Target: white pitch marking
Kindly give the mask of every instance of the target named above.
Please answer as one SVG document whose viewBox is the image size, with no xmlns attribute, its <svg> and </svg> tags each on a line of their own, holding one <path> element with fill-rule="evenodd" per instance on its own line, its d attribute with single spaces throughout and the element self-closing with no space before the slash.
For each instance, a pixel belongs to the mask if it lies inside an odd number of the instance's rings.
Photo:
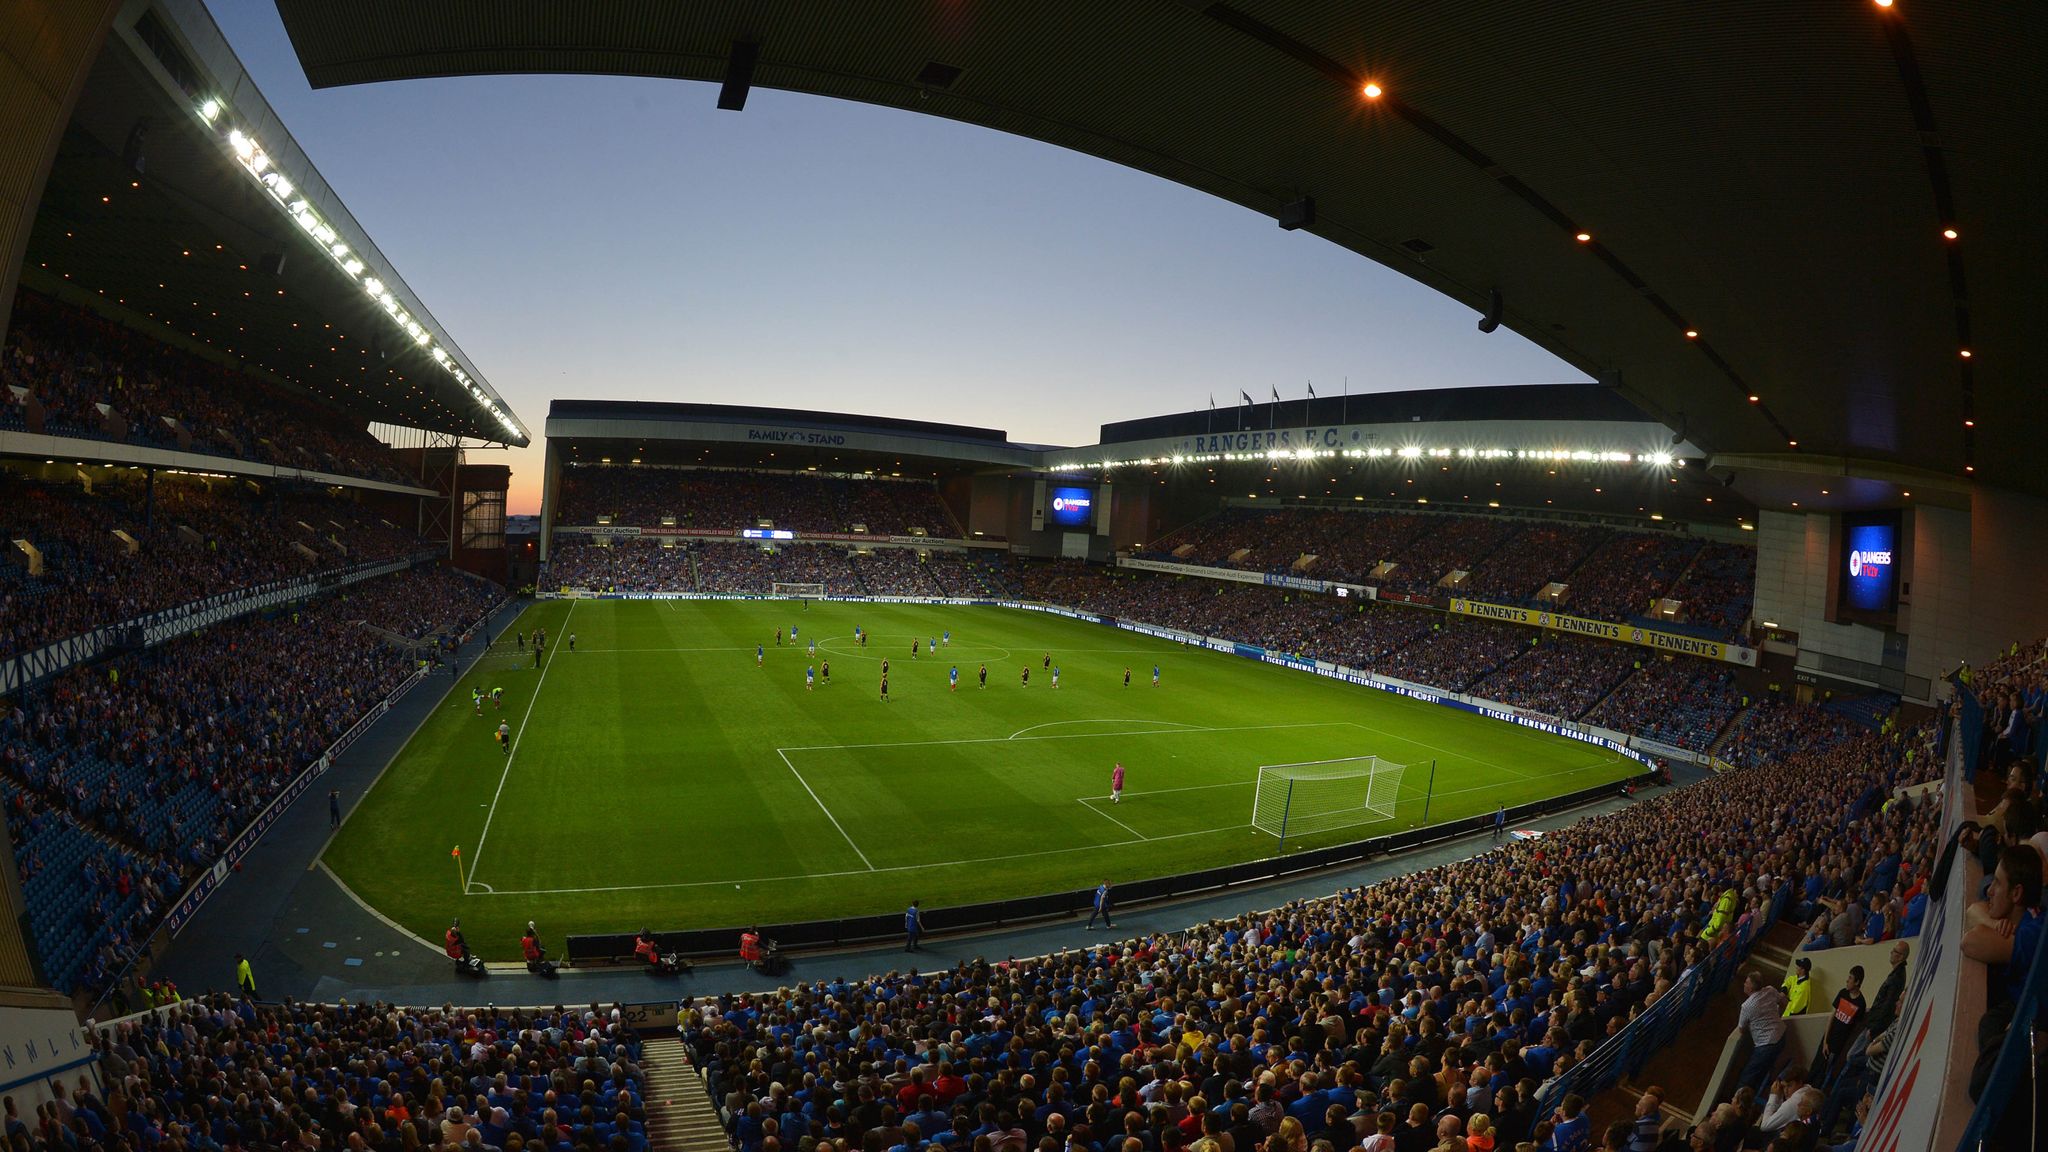
<svg viewBox="0 0 2048 1152">
<path fill-rule="evenodd" d="M 987 737 L 921 741 L 907 741 L 786 747 L 777 749 L 778 752 L 801 751 L 824 751 L 913 746 L 932 746 L 1008 742 L 1012 737 Z M 1335 721 L 1260 725 L 1190 728 L 1185 732 L 1206 733 L 1334 726 L 1347 726 L 1351 722 Z M 1061 740 L 1123 736 L 1181 734 L 1182 730 L 1120 731 L 1027 737 L 1026 741 L 1045 740 Z"/>
<path fill-rule="evenodd" d="M 1108 812 L 1094 806 L 1092 797 L 1077 798 L 1077 802 L 1114 823 L 1140 840 L 1147 840 L 1151 839 Z"/>
<path fill-rule="evenodd" d="M 831 822 L 869 871 L 876 871 L 875 867 L 849 835 L 830 810 L 818 796 L 782 749 L 777 749 L 778 755 L 810 796 Z"/>
<path fill-rule="evenodd" d="M 849 870 L 750 878 L 743 878 L 744 883 L 760 884 L 842 878 L 877 873 L 899 873 L 1004 862 L 1014 860 L 1101 850 L 1145 843 L 1156 843 L 1226 832 L 1241 832 L 1249 824 L 1239 823 L 1222 827 L 1167 834 L 1144 839 L 1005 854 L 979 858 L 877 867 L 867 870 Z M 490 895 L 524 896 L 586 894 L 608 892 L 656 890 L 719 886 L 736 882 L 731 878 L 713 880 L 668 882 L 647 884 L 507 891 Z M 1498 785 L 1484 784 L 1437 793 L 1441 797 L 1491 790 Z M 1603 766 L 1596 764 L 1558 774 L 1567 775 Z"/>
<path fill-rule="evenodd" d="M 555 661 L 551 658 L 543 667 L 518 731 L 514 734 L 512 746 L 507 752 L 505 765 L 491 801 L 485 824 L 479 838 L 475 854 L 471 859 L 468 886 L 476 884 L 473 878 L 480 864 L 481 856 L 495 812 L 495 808 L 516 756 L 534 706 L 537 702 L 546 678 Z M 565 614 L 562 627 L 565 634 L 577 602 L 571 599 L 569 610 Z"/>
<path fill-rule="evenodd" d="M 1048 722 L 1027 727 L 1011 734 L 1007 739 L 1016 741 L 1026 733 L 1044 728 L 1075 725 L 1093 724 L 1132 723 L 1170 726 L 1175 729 L 1197 731 L 1210 731 L 1201 726 L 1171 721 L 1139 719 L 1083 719 Z"/>
</svg>

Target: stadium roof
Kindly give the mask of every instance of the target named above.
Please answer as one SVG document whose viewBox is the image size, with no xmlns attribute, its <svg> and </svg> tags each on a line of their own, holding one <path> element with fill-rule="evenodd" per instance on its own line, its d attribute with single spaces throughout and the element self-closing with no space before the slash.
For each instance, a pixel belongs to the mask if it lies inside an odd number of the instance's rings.
<svg viewBox="0 0 2048 1152">
<path fill-rule="evenodd" d="M 1545 425 L 1649 424 L 1649 417 L 1612 390 L 1594 383 L 1433 389 L 1243 404 L 1249 428 L 1266 428 L 1270 416 L 1291 426 L 1340 426 L 1370 423 L 1374 424 L 1496 422 L 1529 422 Z M 1208 434 L 1227 429 L 1238 410 L 1234 407 L 1131 419 L 1102 425 L 1100 439 L 1104 446 L 1167 437 Z"/>
<path fill-rule="evenodd" d="M 1039 465 L 1041 447 L 1010 443 L 1003 431 L 909 419 L 752 406 L 693 403 L 557 399 L 551 403 L 546 429 L 551 457 L 567 464 L 630 463 L 834 471 L 890 470 L 913 476 L 938 476 L 989 468 L 1027 468 Z"/>
<path fill-rule="evenodd" d="M 1033 137 L 1136 167 L 1269 214 L 1313 197 L 1313 231 L 1483 311 L 1498 289 L 1505 323 L 1741 468 L 1936 481 L 1918 468 L 2048 493 L 2048 471 L 2031 466 L 2033 431 L 2048 423 L 2035 321 L 2048 303 L 2043 218 L 2030 201 L 2048 173 L 2038 125 L 2048 47 L 2048 7 L 1998 2 L 1709 5 L 1598 0 L 1565 8 L 1494 0 L 1452 5 L 1293 0 L 1111 4 L 1080 0 L 906 6 L 877 0 L 678 6 L 646 0 L 604 0 L 572 6 L 456 0 L 425 6 L 400 0 L 278 0 L 307 77 L 316 87 L 457 74 L 563 72 L 653 75 L 743 85 L 734 62 L 755 54 L 750 83 L 920 111 Z"/>
<path fill-rule="evenodd" d="M 159 333 L 232 358 L 364 419 L 503 443 L 526 444 L 526 429 L 395 271 L 286 131 L 197 0 L 124 8 L 92 68 L 54 162 L 29 243 L 21 281 L 27 286 L 164 327 Z M 369 294 L 372 280 L 388 301 Z"/>
</svg>

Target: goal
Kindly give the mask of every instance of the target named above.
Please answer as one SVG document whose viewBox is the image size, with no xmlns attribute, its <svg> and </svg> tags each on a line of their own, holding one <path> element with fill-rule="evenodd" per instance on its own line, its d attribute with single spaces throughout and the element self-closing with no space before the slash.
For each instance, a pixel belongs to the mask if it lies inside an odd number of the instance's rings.
<svg viewBox="0 0 2048 1152">
<path fill-rule="evenodd" d="M 1289 836 L 1300 836 L 1394 818 L 1402 778 L 1407 766 L 1371 756 L 1260 766 L 1256 782 L 1252 828 L 1276 837 L 1282 847 Z"/>
<path fill-rule="evenodd" d="M 772 582 L 772 594 L 776 597 L 818 599 L 827 596 L 825 583 Z"/>
</svg>

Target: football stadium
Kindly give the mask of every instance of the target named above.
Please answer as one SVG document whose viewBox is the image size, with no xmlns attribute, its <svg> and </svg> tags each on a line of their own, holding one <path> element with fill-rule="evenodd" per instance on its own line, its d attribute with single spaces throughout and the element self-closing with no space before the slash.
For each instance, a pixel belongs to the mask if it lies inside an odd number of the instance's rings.
<svg viewBox="0 0 2048 1152">
<path fill-rule="evenodd" d="M 1872 1152 L 2047 1148 L 2048 956 L 2042 941 L 2048 754 L 2048 495 L 2038 317 L 2047 8 L 1873 0 L 1797 6 L 865 3 L 722 5 L 0 0 L 0 812 L 6 832 L 0 1052 L 9 1151 L 311 1149 L 365 1152 Z"/>
</svg>

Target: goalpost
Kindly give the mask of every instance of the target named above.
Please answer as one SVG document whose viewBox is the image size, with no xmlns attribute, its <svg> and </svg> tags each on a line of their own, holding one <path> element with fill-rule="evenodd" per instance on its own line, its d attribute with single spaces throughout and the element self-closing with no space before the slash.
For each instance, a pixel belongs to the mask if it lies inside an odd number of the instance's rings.
<svg viewBox="0 0 2048 1152">
<path fill-rule="evenodd" d="M 825 583 L 783 582 L 772 582 L 772 594 L 777 597 L 807 599 L 823 599 L 826 595 L 826 587 Z"/>
<path fill-rule="evenodd" d="M 1300 836 L 1394 818 L 1402 778 L 1407 767 L 1373 755 L 1329 760 L 1260 766 L 1256 779 L 1252 828 L 1276 837 L 1282 849 L 1289 835 Z"/>
</svg>

